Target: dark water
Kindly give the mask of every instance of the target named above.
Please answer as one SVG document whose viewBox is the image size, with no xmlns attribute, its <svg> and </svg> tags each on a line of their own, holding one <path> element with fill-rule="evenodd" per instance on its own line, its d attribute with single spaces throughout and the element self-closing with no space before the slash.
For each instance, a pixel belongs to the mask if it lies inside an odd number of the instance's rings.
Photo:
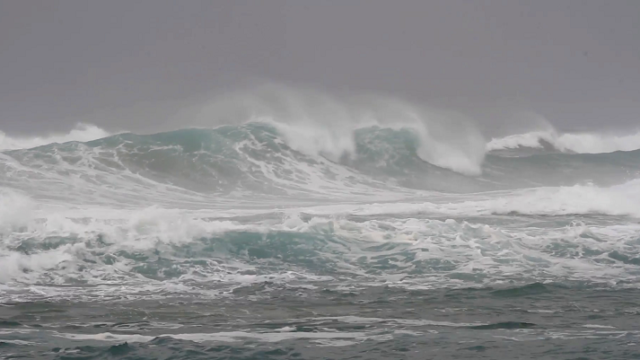
<svg viewBox="0 0 640 360">
<path fill-rule="evenodd" d="M 0 352 L 5 359 L 107 359 L 111 358 L 134 359 L 629 359 L 640 358 L 640 290 L 614 290 L 535 283 L 518 287 L 445 290 L 409 290 L 385 286 L 346 289 L 320 283 L 315 290 L 290 284 L 283 286 L 266 282 L 239 288 L 214 301 L 203 301 L 196 298 L 180 297 L 143 301 L 93 302 L 89 303 L 46 301 L 26 303 L 5 303 L 0 309 Z"/>
</svg>

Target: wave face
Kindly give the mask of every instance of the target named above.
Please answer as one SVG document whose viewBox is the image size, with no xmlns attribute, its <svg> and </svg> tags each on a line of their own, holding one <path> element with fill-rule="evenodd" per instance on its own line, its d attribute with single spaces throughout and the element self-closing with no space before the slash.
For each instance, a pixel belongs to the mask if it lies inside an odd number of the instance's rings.
<svg viewBox="0 0 640 360">
<path fill-rule="evenodd" d="M 1 348 L 24 354 L 34 349 L 54 359 L 66 355 L 100 358 L 126 355 L 155 358 L 161 354 L 207 358 L 213 353 L 244 354 L 245 358 L 296 358 L 298 346 L 311 359 L 316 346 L 337 351 L 346 345 L 395 351 L 387 346 L 439 334 L 452 357 L 459 352 L 460 340 L 479 343 L 468 351 L 492 351 L 496 337 L 506 335 L 520 341 L 545 338 L 558 342 L 597 338 L 610 344 L 613 331 L 631 333 L 628 317 L 640 288 L 640 206 L 640 151 L 630 146 L 569 148 L 567 138 L 526 135 L 492 141 L 480 147 L 463 144 L 479 140 L 472 131 L 448 143 L 420 125 L 392 126 L 376 123 L 309 131 L 291 124 L 269 120 L 209 128 L 190 128 L 148 135 L 125 133 L 107 135 L 93 129 L 49 138 L 10 140 L 0 154 L 0 304 Z M 572 318 L 565 324 L 548 323 L 549 314 Z M 44 317 L 41 305 L 55 307 Z M 105 312 L 105 304 L 122 310 Z"/>
</svg>

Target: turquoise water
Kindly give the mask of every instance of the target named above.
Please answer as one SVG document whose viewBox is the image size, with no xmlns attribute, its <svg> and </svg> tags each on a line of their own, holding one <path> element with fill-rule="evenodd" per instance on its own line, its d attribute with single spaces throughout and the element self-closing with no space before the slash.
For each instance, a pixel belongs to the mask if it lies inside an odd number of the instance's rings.
<svg viewBox="0 0 640 360">
<path fill-rule="evenodd" d="M 254 123 L 210 129 L 187 129 L 152 135 L 120 134 L 92 141 L 51 144 L 29 149 L 5 150 L 0 153 L 0 358 L 71 359 L 432 359 L 630 359 L 639 357 L 640 210 L 639 155 L 638 150 L 588 154 L 546 149 L 507 149 L 489 152 L 483 157 L 481 174 L 465 174 L 425 161 L 422 140 L 408 128 L 366 127 L 353 132 L 354 148 L 338 157 L 298 150 L 273 125 Z"/>
</svg>

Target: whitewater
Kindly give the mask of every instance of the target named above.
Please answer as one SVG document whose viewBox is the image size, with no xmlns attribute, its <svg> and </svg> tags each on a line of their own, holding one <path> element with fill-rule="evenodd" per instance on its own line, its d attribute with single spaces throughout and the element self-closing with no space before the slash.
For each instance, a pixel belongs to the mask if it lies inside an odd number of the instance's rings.
<svg viewBox="0 0 640 360">
<path fill-rule="evenodd" d="M 546 129 L 492 138 L 484 135 L 465 119 L 441 112 L 425 113 L 395 102 L 376 108 L 344 108 L 328 102 L 299 106 L 299 101 L 285 111 L 249 112 L 237 120 L 147 133 L 110 132 L 86 123 L 71 130 L 35 137 L 18 137 L 0 132 L 0 358 L 22 357 L 48 359 L 155 358 L 293 359 L 364 358 L 369 359 L 502 358 L 517 344 L 522 353 L 537 359 L 580 358 L 632 358 L 640 338 L 640 154 L 640 134 L 567 133 Z"/>
</svg>

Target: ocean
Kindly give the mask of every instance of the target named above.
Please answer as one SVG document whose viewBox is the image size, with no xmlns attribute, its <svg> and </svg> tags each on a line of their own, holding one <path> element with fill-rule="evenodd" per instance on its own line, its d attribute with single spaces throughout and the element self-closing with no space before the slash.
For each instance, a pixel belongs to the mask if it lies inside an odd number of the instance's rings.
<svg viewBox="0 0 640 360">
<path fill-rule="evenodd" d="M 621 136 L 593 133 L 528 132 L 484 140 L 473 132 L 378 124 L 360 124 L 351 128 L 303 124 L 297 127 L 271 120 L 257 119 L 244 123 L 140 134 L 126 132 L 111 134 L 89 124 L 52 137 L 18 138 L 0 135 L 0 359 L 565 359 L 640 359 L 640 133 Z"/>
</svg>

